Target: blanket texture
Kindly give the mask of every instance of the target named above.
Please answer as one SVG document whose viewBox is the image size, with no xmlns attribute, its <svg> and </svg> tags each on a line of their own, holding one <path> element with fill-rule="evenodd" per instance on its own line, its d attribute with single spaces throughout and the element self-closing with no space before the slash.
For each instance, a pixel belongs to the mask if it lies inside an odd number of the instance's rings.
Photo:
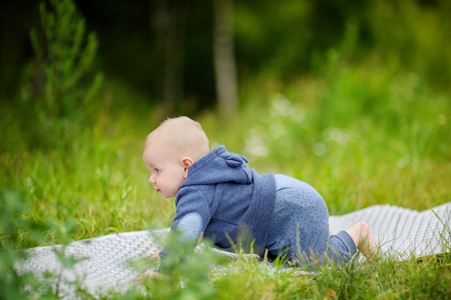
<svg viewBox="0 0 451 300">
<path fill-rule="evenodd" d="M 19 274 L 32 273 L 42 280 L 54 280 L 54 286 L 61 298 L 73 298 L 76 283 L 88 293 L 95 296 L 100 296 L 109 291 L 121 292 L 137 284 L 135 280 L 142 271 L 129 266 L 131 261 L 148 257 L 153 251 L 161 250 L 164 239 L 170 229 L 142 231 L 113 234 L 95 238 L 73 242 L 65 247 L 61 245 L 32 248 L 27 250 L 28 258 L 15 264 Z M 389 205 L 377 205 L 340 216 L 330 216 L 330 226 L 333 234 L 348 228 L 359 221 L 366 221 L 372 229 L 379 247 L 379 251 L 389 259 L 403 260 L 438 254 L 449 251 L 451 238 L 451 201 L 426 211 L 420 212 Z M 56 254 L 58 250 L 63 251 L 66 257 L 71 256 L 77 261 L 72 268 L 64 267 Z M 55 275 L 49 279 L 44 273 L 51 273 Z M 232 254 L 217 250 L 226 256 Z"/>
</svg>

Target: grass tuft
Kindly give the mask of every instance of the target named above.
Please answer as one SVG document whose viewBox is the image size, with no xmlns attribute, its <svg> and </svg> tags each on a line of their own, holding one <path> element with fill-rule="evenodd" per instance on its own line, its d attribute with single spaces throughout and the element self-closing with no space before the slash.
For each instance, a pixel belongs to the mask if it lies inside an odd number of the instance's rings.
<svg viewBox="0 0 451 300">
<path fill-rule="evenodd" d="M 450 201 L 449 179 L 451 175 L 450 121 L 451 107 L 448 97 L 428 89 L 423 79 L 414 74 L 400 74 L 389 66 L 376 66 L 369 63 L 364 66 L 344 66 L 334 69 L 334 75 L 322 78 L 306 77 L 297 82 L 279 83 L 272 80 L 255 80 L 242 96 L 242 107 L 237 115 L 226 122 L 218 112 L 206 112 L 197 116 L 210 138 L 212 146 L 223 144 L 231 151 L 241 153 L 249 158 L 251 167 L 262 173 L 268 172 L 288 174 L 310 184 L 320 192 L 326 201 L 331 215 L 338 215 L 376 204 L 391 204 L 421 211 Z M 19 277 L 12 268 L 14 260 L 19 259 L 16 249 L 64 243 L 119 232 L 169 227 L 175 212 L 173 201 L 161 199 L 148 182 L 148 172 L 141 159 L 145 136 L 160 122 L 154 108 L 142 103 L 131 107 L 132 101 L 125 96 L 112 97 L 109 90 L 98 97 L 95 123 L 78 129 L 70 138 L 52 137 L 55 144 L 51 147 L 36 142 L 41 135 L 39 119 L 30 117 L 25 120 L 19 116 L 30 115 L 25 105 L 0 104 L 0 110 L 11 112 L 10 117 L 0 119 L 0 133 L 3 141 L 0 147 L 0 243 L 2 250 L 0 254 L 0 299 L 28 298 L 23 285 L 37 286 L 36 280 L 28 276 Z M 196 257 L 186 266 L 187 274 L 184 287 L 177 281 L 158 281 L 146 291 L 155 298 L 280 299 L 379 298 L 383 299 L 410 298 L 449 299 L 451 294 L 450 220 L 442 220 L 448 231 L 438 236 L 443 242 L 443 255 L 418 260 L 413 258 L 400 262 L 388 257 L 376 257 L 371 261 L 360 264 L 354 261 L 346 266 L 329 266 L 312 275 L 301 275 L 295 272 L 269 269 L 264 264 L 242 256 L 219 275 L 205 276 L 214 260 Z M 136 288 L 121 294 L 111 294 L 112 299 L 140 299 L 148 297 Z M 54 292 L 50 289 L 47 295 L 51 298 Z"/>
</svg>

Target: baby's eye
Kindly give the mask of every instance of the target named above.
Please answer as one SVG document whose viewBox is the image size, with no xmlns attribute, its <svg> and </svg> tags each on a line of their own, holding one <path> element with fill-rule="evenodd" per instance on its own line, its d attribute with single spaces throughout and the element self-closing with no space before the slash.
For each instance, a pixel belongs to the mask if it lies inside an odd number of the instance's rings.
<svg viewBox="0 0 451 300">
<path fill-rule="evenodd" d="M 161 171 L 160 169 L 155 169 L 155 173 L 159 174 Z"/>
</svg>

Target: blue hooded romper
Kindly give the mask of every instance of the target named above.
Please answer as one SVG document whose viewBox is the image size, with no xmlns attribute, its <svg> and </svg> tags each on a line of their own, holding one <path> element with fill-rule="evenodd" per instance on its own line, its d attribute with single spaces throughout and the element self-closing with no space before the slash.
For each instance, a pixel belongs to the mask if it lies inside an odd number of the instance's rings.
<svg viewBox="0 0 451 300">
<path fill-rule="evenodd" d="M 299 180 L 284 175 L 260 174 L 246 165 L 248 161 L 244 156 L 226 151 L 225 146 L 219 146 L 197 161 L 189 168 L 187 176 L 175 198 L 176 214 L 171 227 L 171 231 L 178 231 L 182 234 L 179 238 L 180 242 L 195 241 L 203 231 L 204 237 L 213 241 L 214 246 L 229 251 L 233 250 L 229 237 L 235 244 L 240 240 L 240 245 L 246 252 L 252 249 L 254 253 L 262 255 L 266 249 L 270 257 L 281 255 L 303 261 L 306 253 L 310 258 L 311 249 L 318 259 L 325 251 L 331 259 L 347 261 L 357 250 L 350 236 L 343 231 L 329 238 L 329 217 L 327 207 L 322 197 L 313 187 Z M 166 247 L 160 252 L 161 264 L 160 271 L 166 273 L 164 266 L 170 252 Z"/>
</svg>

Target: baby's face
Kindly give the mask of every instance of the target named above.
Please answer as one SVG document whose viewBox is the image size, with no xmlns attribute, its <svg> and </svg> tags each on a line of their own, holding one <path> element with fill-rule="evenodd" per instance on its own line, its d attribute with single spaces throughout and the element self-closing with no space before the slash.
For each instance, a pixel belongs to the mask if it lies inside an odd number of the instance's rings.
<svg viewBox="0 0 451 300">
<path fill-rule="evenodd" d="M 155 190 L 160 193 L 162 197 L 166 199 L 168 198 L 175 197 L 180 188 L 180 187 L 184 180 L 185 169 L 180 158 L 178 158 L 174 151 L 163 146 L 162 144 L 156 141 L 149 144 L 145 149 L 143 155 L 144 162 L 151 173 L 149 180 Z"/>
</svg>

